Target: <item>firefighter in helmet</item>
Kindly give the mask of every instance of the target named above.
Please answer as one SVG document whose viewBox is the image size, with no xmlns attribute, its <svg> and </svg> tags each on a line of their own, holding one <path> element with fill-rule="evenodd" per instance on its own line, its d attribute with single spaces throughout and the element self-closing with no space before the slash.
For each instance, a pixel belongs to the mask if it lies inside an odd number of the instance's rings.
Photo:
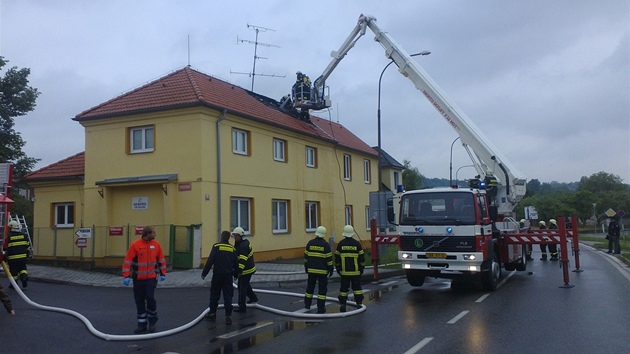
<svg viewBox="0 0 630 354">
<path fill-rule="evenodd" d="M 545 261 L 547 260 L 547 244 L 543 243 L 542 243 L 538 246 L 540 246 L 541 254 L 542 254 L 540 260 Z M 541 220 L 539 223 L 539 228 L 540 230 L 544 230 L 547 229 L 545 221 Z"/>
<path fill-rule="evenodd" d="M 8 263 L 10 271 L 15 281 L 21 280 L 23 289 L 27 287 L 28 278 L 27 265 L 27 259 L 31 251 L 30 243 L 28 238 L 22 230 L 19 224 L 16 220 L 13 220 L 8 223 L 10 229 L 9 234 L 4 243 L 4 249 L 6 252 L 6 259 Z M 13 288 L 12 283 L 8 288 Z"/>
<path fill-rule="evenodd" d="M 525 232 L 529 233 L 531 231 L 530 230 L 527 224 L 526 219 L 521 219 L 519 223 L 519 227 L 521 232 Z M 532 256 L 532 245 L 527 243 L 526 248 L 526 260 L 530 261 L 533 260 Z"/>
<path fill-rule="evenodd" d="M 355 231 L 351 225 L 344 226 L 342 234 L 345 238 L 339 242 L 336 248 L 335 255 L 335 265 L 337 272 L 341 277 L 340 291 L 338 298 L 341 305 L 340 312 L 345 312 L 348 293 L 351 287 L 353 292 L 355 301 L 357 308 L 361 308 L 364 297 L 361 285 L 361 276 L 363 273 L 365 265 L 365 258 L 361 243 L 353 238 Z"/>
<path fill-rule="evenodd" d="M 324 226 L 318 226 L 315 232 L 316 237 L 310 240 L 307 244 L 304 253 L 304 267 L 305 271 L 308 275 L 307 284 L 304 300 L 306 310 L 310 308 L 314 294 L 315 285 L 318 284 L 317 303 L 317 313 L 326 313 L 325 306 L 328 282 L 327 276 L 332 276 L 334 271 L 332 252 L 330 245 L 324 238 L 327 231 Z"/>
<path fill-rule="evenodd" d="M 549 249 L 551 258 L 549 259 L 552 261 L 558 261 L 558 253 L 557 244 L 549 244 Z M 550 219 L 549 222 L 549 229 L 552 230 L 557 230 L 558 228 L 557 221 L 554 219 Z"/>
</svg>

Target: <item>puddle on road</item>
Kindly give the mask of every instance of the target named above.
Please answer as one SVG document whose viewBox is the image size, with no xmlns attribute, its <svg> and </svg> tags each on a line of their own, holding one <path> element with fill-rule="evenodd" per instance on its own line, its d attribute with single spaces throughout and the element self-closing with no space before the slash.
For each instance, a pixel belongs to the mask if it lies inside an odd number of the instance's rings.
<svg viewBox="0 0 630 354">
<path fill-rule="evenodd" d="M 317 325 L 320 321 L 262 321 L 241 326 L 238 330 L 216 337 L 209 341 L 211 343 L 220 343 L 220 347 L 211 352 L 212 354 L 227 353 L 231 353 L 256 346 L 271 340 L 279 336 L 283 333 L 293 330 L 298 330 Z"/>
</svg>

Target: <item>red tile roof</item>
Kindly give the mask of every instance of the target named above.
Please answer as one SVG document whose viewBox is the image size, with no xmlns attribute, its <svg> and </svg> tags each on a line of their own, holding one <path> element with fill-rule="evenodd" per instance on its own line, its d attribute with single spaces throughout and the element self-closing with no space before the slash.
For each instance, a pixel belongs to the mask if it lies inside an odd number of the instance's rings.
<svg viewBox="0 0 630 354">
<path fill-rule="evenodd" d="M 310 123 L 281 111 L 277 101 L 207 75 L 188 67 L 185 67 L 138 88 L 78 114 L 73 120 L 81 122 L 155 111 L 159 111 L 200 105 L 220 110 L 226 109 L 232 114 L 336 143 L 343 147 L 376 157 L 378 153 L 355 135 L 340 124 L 312 116 Z M 25 179 L 30 180 L 55 177 L 64 178 L 84 173 L 84 153 L 80 153 L 27 175 Z M 79 158 L 82 163 L 78 165 Z"/>
<path fill-rule="evenodd" d="M 85 155 L 84 151 L 57 162 L 30 173 L 23 178 L 28 182 L 51 180 L 70 179 L 79 179 L 84 176 Z"/>
</svg>

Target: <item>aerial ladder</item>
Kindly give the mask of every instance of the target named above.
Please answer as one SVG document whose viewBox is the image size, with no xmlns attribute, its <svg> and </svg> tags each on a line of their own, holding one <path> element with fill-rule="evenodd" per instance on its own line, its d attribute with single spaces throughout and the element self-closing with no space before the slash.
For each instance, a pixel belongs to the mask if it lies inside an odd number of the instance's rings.
<svg viewBox="0 0 630 354">
<path fill-rule="evenodd" d="M 314 81 L 308 92 L 304 95 L 304 84 L 294 86 L 292 99 L 285 96 L 281 102 L 281 107 L 299 109 L 303 114 L 309 110 L 320 110 L 330 107 L 331 101 L 327 93 L 325 84 L 326 80 L 356 43 L 366 32 L 368 27 L 375 35 L 375 39 L 385 50 L 386 57 L 392 60 L 398 67 L 399 72 L 410 80 L 421 93 L 440 114 L 443 118 L 457 133 L 478 174 L 480 183 L 485 183 L 493 197 L 493 204 L 496 208 L 498 215 L 511 216 L 514 208 L 524 196 L 526 191 L 526 179 L 490 141 L 470 119 L 448 99 L 442 89 L 430 77 L 397 42 L 378 26 L 375 18 L 371 16 L 360 15 L 357 24 L 338 50 L 331 53 L 332 59 L 321 75 Z M 303 88 L 296 94 L 296 86 Z M 311 80 L 302 80 L 307 82 Z"/>
</svg>

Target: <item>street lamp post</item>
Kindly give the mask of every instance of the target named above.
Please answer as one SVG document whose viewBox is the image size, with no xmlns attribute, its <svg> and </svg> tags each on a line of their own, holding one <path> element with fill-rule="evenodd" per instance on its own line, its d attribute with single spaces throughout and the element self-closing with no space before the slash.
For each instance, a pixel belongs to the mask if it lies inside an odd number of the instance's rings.
<svg viewBox="0 0 630 354">
<path fill-rule="evenodd" d="M 460 167 L 456 170 L 456 184 L 458 184 L 458 173 L 460 169 L 467 167 L 475 167 L 475 165 L 471 165 L 473 164 L 469 165 L 465 165 Z"/>
<path fill-rule="evenodd" d="M 381 155 L 382 157 L 381 148 L 381 88 L 381 84 L 383 75 L 386 70 L 394 61 L 392 59 L 384 68 L 381 73 L 379 77 L 378 88 L 377 116 L 378 146 L 378 191 L 381 191 L 382 187 L 381 162 Z M 421 52 L 410 55 L 413 56 L 421 56 L 428 55 L 432 52 L 428 51 L 423 51 Z"/>
<path fill-rule="evenodd" d="M 450 172 L 449 170 L 450 174 L 449 186 L 450 186 L 454 185 L 452 183 L 452 156 L 453 146 L 455 142 L 459 139 L 460 139 L 459 135 L 456 139 L 454 139 L 451 145 L 450 154 L 450 167 L 449 165 Z"/>
<path fill-rule="evenodd" d="M 593 205 L 594 221 L 594 233 L 597 234 L 597 220 L 596 207 L 596 203 L 591 204 Z"/>
</svg>

